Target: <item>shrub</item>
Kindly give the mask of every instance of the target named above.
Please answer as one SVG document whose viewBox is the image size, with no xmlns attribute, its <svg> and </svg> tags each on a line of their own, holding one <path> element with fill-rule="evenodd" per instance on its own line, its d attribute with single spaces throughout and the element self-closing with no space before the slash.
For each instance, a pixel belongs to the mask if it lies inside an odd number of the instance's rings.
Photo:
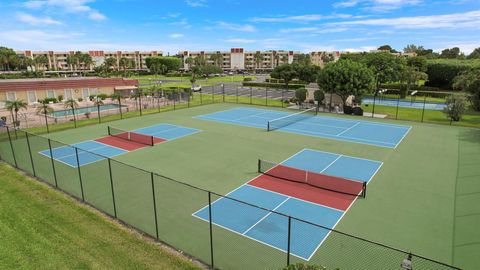
<svg viewBox="0 0 480 270">
<path fill-rule="evenodd" d="M 450 62 L 430 62 L 427 67 L 427 72 L 429 80 L 425 83 L 429 86 L 452 89 L 454 78 L 462 72 L 470 69 L 471 67 L 470 65 L 465 63 L 456 61 Z"/>
<path fill-rule="evenodd" d="M 103 93 L 102 93 L 95 95 L 91 95 L 89 96 L 89 100 L 92 101 L 97 97 L 101 99 L 102 100 L 106 100 L 104 99 L 108 98 L 108 95 Z"/>
<path fill-rule="evenodd" d="M 307 94 L 307 90 L 304 88 L 300 88 L 302 89 L 297 89 L 295 92 L 295 96 L 300 105 L 306 100 Z"/>
<path fill-rule="evenodd" d="M 253 78 L 249 77 L 247 77 L 243 79 L 244 82 L 248 82 L 253 80 Z"/>
<path fill-rule="evenodd" d="M 57 100 L 57 98 L 46 98 L 42 100 L 39 100 L 40 103 L 45 103 L 47 104 L 51 102 L 55 103 L 59 102 Z"/>
<path fill-rule="evenodd" d="M 58 95 L 58 101 L 61 102 L 62 102 L 64 98 L 63 99 L 63 95 Z"/>
<path fill-rule="evenodd" d="M 83 98 L 78 98 L 78 101 L 81 102 L 83 101 Z"/>
<path fill-rule="evenodd" d="M 456 121 L 460 121 L 463 114 L 466 112 L 467 108 L 467 101 L 464 95 L 460 94 L 456 94 L 448 97 L 447 98 L 446 102 L 446 106 L 444 109 L 444 111 L 451 120 Z"/>
<path fill-rule="evenodd" d="M 259 87 L 278 88 L 282 89 L 286 87 L 285 86 L 284 84 L 264 83 L 254 82 L 243 82 L 243 86 Z M 306 87 L 302 84 L 289 84 L 289 89 L 298 89 Z"/>
<path fill-rule="evenodd" d="M 324 99 L 325 97 L 325 93 L 321 90 L 318 90 L 314 91 L 314 100 L 317 101 L 318 105 L 320 105 Z"/>
</svg>

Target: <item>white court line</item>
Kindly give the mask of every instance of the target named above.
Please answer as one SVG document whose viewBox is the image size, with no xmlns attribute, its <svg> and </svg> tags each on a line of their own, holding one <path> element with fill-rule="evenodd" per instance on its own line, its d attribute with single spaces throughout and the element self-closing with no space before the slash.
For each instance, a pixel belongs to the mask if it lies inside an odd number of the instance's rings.
<svg viewBox="0 0 480 270">
<path fill-rule="evenodd" d="M 259 220 L 249 228 L 241 234 L 244 235 L 247 233 L 257 225 L 269 216 L 280 207 L 291 198 L 289 197 L 287 197 L 284 201 L 279 204 L 267 214 L 264 217 Z"/>
<path fill-rule="evenodd" d="M 336 136 L 340 136 L 348 131 L 352 129 L 360 124 L 360 122 L 357 123 L 348 128 L 336 135 Z"/>
<path fill-rule="evenodd" d="M 307 151 L 312 151 L 317 152 L 330 154 L 335 155 L 340 155 L 344 157 L 350 158 L 363 160 L 370 161 L 377 163 L 383 163 L 383 162 L 375 160 L 363 158 L 357 157 L 341 154 L 339 154 L 331 152 L 319 150 L 309 148 L 305 148 L 300 152 Z"/>
<path fill-rule="evenodd" d="M 318 173 L 322 173 L 330 167 L 338 160 L 342 157 L 342 155 L 338 155 L 338 157 L 329 164 L 323 169 Z"/>
<path fill-rule="evenodd" d="M 395 146 L 394 149 L 398 148 L 397 147 L 403 140 L 408 134 L 412 128 L 412 126 L 410 126 L 410 127 L 399 141 Z"/>
</svg>

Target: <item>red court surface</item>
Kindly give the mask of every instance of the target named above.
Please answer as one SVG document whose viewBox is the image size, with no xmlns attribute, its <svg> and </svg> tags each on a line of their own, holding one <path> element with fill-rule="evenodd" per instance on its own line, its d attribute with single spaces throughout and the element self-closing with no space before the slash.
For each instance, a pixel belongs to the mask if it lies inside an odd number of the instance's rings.
<svg viewBox="0 0 480 270">
<path fill-rule="evenodd" d="M 143 144 L 112 136 L 107 136 L 94 140 L 114 147 L 115 147 L 123 149 L 129 151 L 133 151 L 142 148 L 147 147 L 150 145 Z M 154 143 L 157 144 L 161 143 L 167 140 L 155 137 L 154 138 Z"/>
<path fill-rule="evenodd" d="M 315 187 L 302 183 L 283 180 L 267 175 L 262 175 L 247 183 L 250 185 L 272 191 L 303 200 L 319 204 L 344 211 L 346 211 L 356 198 L 356 196 L 335 192 Z"/>
</svg>

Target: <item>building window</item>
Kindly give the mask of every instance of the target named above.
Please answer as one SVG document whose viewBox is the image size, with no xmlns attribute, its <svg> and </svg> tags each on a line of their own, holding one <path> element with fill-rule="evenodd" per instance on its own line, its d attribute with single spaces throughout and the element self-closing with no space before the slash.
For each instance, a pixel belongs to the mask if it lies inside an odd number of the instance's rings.
<svg viewBox="0 0 480 270">
<path fill-rule="evenodd" d="M 55 98 L 56 96 L 55 91 L 53 90 L 47 90 L 47 98 Z"/>
<path fill-rule="evenodd" d="M 65 100 L 68 100 L 73 98 L 73 93 L 72 89 L 65 89 L 64 93 L 65 91 Z"/>
<path fill-rule="evenodd" d="M 15 101 L 16 99 L 16 93 L 14 92 L 7 92 L 6 95 L 6 100 L 9 101 Z"/>
<path fill-rule="evenodd" d="M 27 95 L 28 101 L 29 104 L 36 103 L 37 101 L 36 92 L 34 91 L 28 91 Z"/>
<path fill-rule="evenodd" d="M 88 100 L 89 96 L 90 96 L 89 92 L 89 88 L 83 88 L 82 92 L 82 96 L 84 100 Z"/>
</svg>

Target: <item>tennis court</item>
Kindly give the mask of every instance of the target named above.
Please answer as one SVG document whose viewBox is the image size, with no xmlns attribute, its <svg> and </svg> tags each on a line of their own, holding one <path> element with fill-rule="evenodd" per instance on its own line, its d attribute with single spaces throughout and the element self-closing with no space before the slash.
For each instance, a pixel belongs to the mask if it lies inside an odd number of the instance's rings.
<svg viewBox="0 0 480 270">
<path fill-rule="evenodd" d="M 130 131 L 123 130 L 116 128 L 108 127 L 108 136 L 102 137 L 95 140 L 90 140 L 70 145 L 54 148 L 50 152 L 50 149 L 40 151 L 41 154 L 50 158 L 52 157 L 56 160 L 72 167 L 82 166 L 116 156 L 157 144 L 181 138 L 201 131 L 197 129 L 168 124 L 159 124 Z"/>
<path fill-rule="evenodd" d="M 374 99 L 372 98 L 366 98 L 362 99 L 362 103 L 365 104 L 373 104 L 386 106 L 397 107 L 397 106 L 407 108 L 423 109 L 425 106 L 425 109 L 432 110 L 442 110 L 446 107 L 446 103 L 428 102 L 412 100 L 403 100 L 387 98 L 380 98 L 382 97 Z"/>
<path fill-rule="evenodd" d="M 290 226 L 288 216 L 300 219 L 333 229 L 349 208 L 357 199 L 356 195 L 333 191 L 333 188 L 342 188 L 343 183 L 333 184 L 327 189 L 312 186 L 295 179 L 299 172 L 320 174 L 324 175 L 323 179 L 343 181 L 347 178 L 351 181 L 356 181 L 368 183 L 381 167 L 382 162 L 358 158 L 309 149 L 304 149 L 281 163 L 267 169 L 264 173 L 229 193 L 227 197 L 222 198 L 212 203 L 211 212 L 212 221 L 215 225 L 284 252 L 288 252 L 289 246 L 291 254 L 305 260 L 309 260 L 327 237 L 329 230 L 300 221 L 292 219 Z M 192 215 L 208 222 L 210 218 L 208 207 L 204 207 Z M 291 235 L 292 243 L 288 243 L 289 226 Z M 280 167 L 282 172 L 268 173 Z M 274 213 L 266 210 L 276 211 Z"/>
<path fill-rule="evenodd" d="M 264 129 L 268 129 L 304 135 L 352 142 L 377 146 L 391 148 L 396 148 L 408 133 L 411 127 L 402 125 L 389 124 L 366 121 L 319 116 L 312 116 L 311 113 L 295 115 L 288 112 L 259 109 L 249 108 L 235 108 L 228 110 L 222 111 L 209 114 L 196 116 L 196 118 L 232 124 Z"/>
</svg>

